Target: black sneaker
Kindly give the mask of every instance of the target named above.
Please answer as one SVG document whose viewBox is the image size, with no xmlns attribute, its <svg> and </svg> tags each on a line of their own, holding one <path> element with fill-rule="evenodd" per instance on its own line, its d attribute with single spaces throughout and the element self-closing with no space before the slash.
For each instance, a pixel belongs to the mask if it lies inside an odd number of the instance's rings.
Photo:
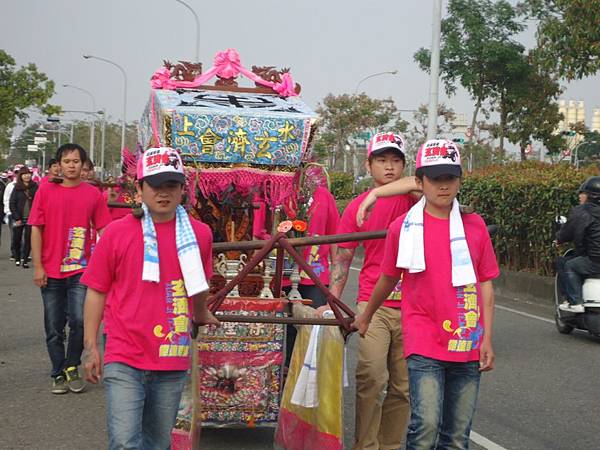
<svg viewBox="0 0 600 450">
<path fill-rule="evenodd" d="M 28 269 L 29 267 L 29 265 L 27 261 L 25 260 L 24 259 L 21 263 L 21 265 L 24 269 Z"/>
<path fill-rule="evenodd" d="M 57 377 L 53 378 L 53 382 L 51 392 L 54 394 L 64 394 L 68 393 L 68 387 L 66 383 L 66 380 L 64 375 L 58 375 Z"/>
<path fill-rule="evenodd" d="M 68 389 L 72 392 L 77 393 L 82 393 L 85 389 L 85 385 L 83 381 L 80 377 L 77 367 L 73 366 L 66 369 L 65 372 L 67 383 Z"/>
</svg>

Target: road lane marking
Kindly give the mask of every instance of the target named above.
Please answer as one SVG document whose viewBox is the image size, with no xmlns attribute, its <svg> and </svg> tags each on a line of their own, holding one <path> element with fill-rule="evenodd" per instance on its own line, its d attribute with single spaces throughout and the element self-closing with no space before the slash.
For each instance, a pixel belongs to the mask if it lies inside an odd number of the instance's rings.
<svg viewBox="0 0 600 450">
<path fill-rule="evenodd" d="M 522 316 L 534 319 L 553 324 L 555 323 L 554 320 L 527 313 L 511 308 L 503 306 L 496 304 L 495 307 L 499 309 L 514 313 Z"/>
<path fill-rule="evenodd" d="M 351 266 L 350 269 L 357 271 L 359 271 L 360 273 L 361 270 L 362 269 Z"/>
<path fill-rule="evenodd" d="M 473 442 L 487 450 L 508 450 L 503 447 L 482 436 L 474 431 L 471 430 L 470 434 L 470 438 Z"/>
</svg>

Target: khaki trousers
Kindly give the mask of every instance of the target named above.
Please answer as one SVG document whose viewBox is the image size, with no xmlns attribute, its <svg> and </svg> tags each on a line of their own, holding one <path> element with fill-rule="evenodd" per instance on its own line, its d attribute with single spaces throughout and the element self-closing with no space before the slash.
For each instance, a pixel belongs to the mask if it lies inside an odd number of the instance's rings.
<svg viewBox="0 0 600 450">
<path fill-rule="evenodd" d="M 358 362 L 356 372 L 356 421 L 354 450 L 394 450 L 401 447 L 406 435 L 406 429 L 410 414 L 408 372 L 406 362 L 403 357 L 403 347 L 400 309 L 381 306 L 373 317 L 366 336 L 359 339 L 358 354 Z M 366 307 L 366 302 L 358 302 L 358 309 L 361 314 Z"/>
</svg>

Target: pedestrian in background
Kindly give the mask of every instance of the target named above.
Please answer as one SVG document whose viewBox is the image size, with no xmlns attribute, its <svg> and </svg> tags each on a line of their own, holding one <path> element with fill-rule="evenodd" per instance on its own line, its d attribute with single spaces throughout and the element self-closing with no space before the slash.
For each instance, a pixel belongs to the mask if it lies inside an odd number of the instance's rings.
<svg viewBox="0 0 600 450">
<path fill-rule="evenodd" d="M 14 253 L 16 266 L 20 265 L 24 268 L 29 268 L 28 261 L 30 255 L 31 245 L 31 226 L 27 223 L 33 202 L 34 197 L 38 188 L 38 184 L 32 181 L 32 174 L 30 170 L 27 166 L 23 166 L 18 172 L 15 185 L 9 201 L 9 205 L 13 222 L 12 248 Z"/>
<path fill-rule="evenodd" d="M 47 347 L 52 365 L 52 393 L 82 392 L 85 387 L 78 371 L 83 347 L 83 311 L 86 287 L 79 281 L 91 257 L 90 227 L 100 232 L 111 220 L 108 210 L 99 190 L 81 180 L 82 165 L 88 159 L 85 151 L 80 145 L 69 143 L 58 148 L 56 158 L 59 162 L 63 179 L 62 183 L 44 183 L 38 190 L 34 200 L 28 223 L 32 226 L 32 251 L 34 270 L 34 283 L 40 287 L 44 306 L 44 319 Z M 65 352 L 65 327 L 68 321 L 69 330 L 68 344 Z"/>
<path fill-rule="evenodd" d="M 4 208 L 4 194 L 6 186 L 8 182 L 8 180 L 6 177 L 6 173 L 3 173 L 0 177 L 0 245 L 1 243 L 1 238 L 2 226 L 4 223 L 4 215 L 5 217 Z"/>
<path fill-rule="evenodd" d="M 43 184 L 49 181 L 51 181 L 55 178 L 58 178 L 60 174 L 60 165 L 58 161 L 54 158 L 51 158 L 48 163 L 47 172 L 47 174 L 41 179 L 40 184 Z"/>
<path fill-rule="evenodd" d="M 11 217 L 10 206 L 10 198 L 16 182 L 13 171 L 9 171 L 7 174 L 8 178 L 8 182 L 5 187 L 3 194 L 3 203 L 4 221 L 8 226 L 10 238 L 11 246 L 11 254 L 10 261 L 16 261 L 15 253 L 12 244 L 13 222 Z"/>
<path fill-rule="evenodd" d="M 83 181 L 94 181 L 95 179 L 95 168 L 94 164 L 90 159 L 86 159 L 86 160 L 83 164 L 82 170 L 81 177 Z"/>
</svg>

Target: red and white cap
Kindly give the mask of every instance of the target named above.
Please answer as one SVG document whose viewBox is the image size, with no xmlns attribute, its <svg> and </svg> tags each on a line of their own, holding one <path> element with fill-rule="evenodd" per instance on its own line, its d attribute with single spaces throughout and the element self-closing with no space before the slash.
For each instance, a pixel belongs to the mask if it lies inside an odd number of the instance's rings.
<svg viewBox="0 0 600 450">
<path fill-rule="evenodd" d="M 394 150 L 400 153 L 405 158 L 405 144 L 403 136 L 397 133 L 389 132 L 377 133 L 370 140 L 367 153 L 368 157 L 374 156 L 382 153 L 387 150 Z"/>
<path fill-rule="evenodd" d="M 179 153 L 174 149 L 167 147 L 158 147 L 156 148 L 150 148 L 144 152 L 138 161 L 137 166 L 137 177 L 138 181 L 142 180 L 154 187 L 158 187 L 161 184 L 168 181 L 174 181 L 185 184 L 185 178 L 183 164 Z"/>
<path fill-rule="evenodd" d="M 462 176 L 461 160 L 458 146 L 455 142 L 445 139 L 436 139 L 425 142 L 418 150 L 416 161 L 416 172 L 417 176 L 423 174 L 430 178 L 436 178 L 445 175 L 450 175 L 458 177 Z"/>
</svg>

